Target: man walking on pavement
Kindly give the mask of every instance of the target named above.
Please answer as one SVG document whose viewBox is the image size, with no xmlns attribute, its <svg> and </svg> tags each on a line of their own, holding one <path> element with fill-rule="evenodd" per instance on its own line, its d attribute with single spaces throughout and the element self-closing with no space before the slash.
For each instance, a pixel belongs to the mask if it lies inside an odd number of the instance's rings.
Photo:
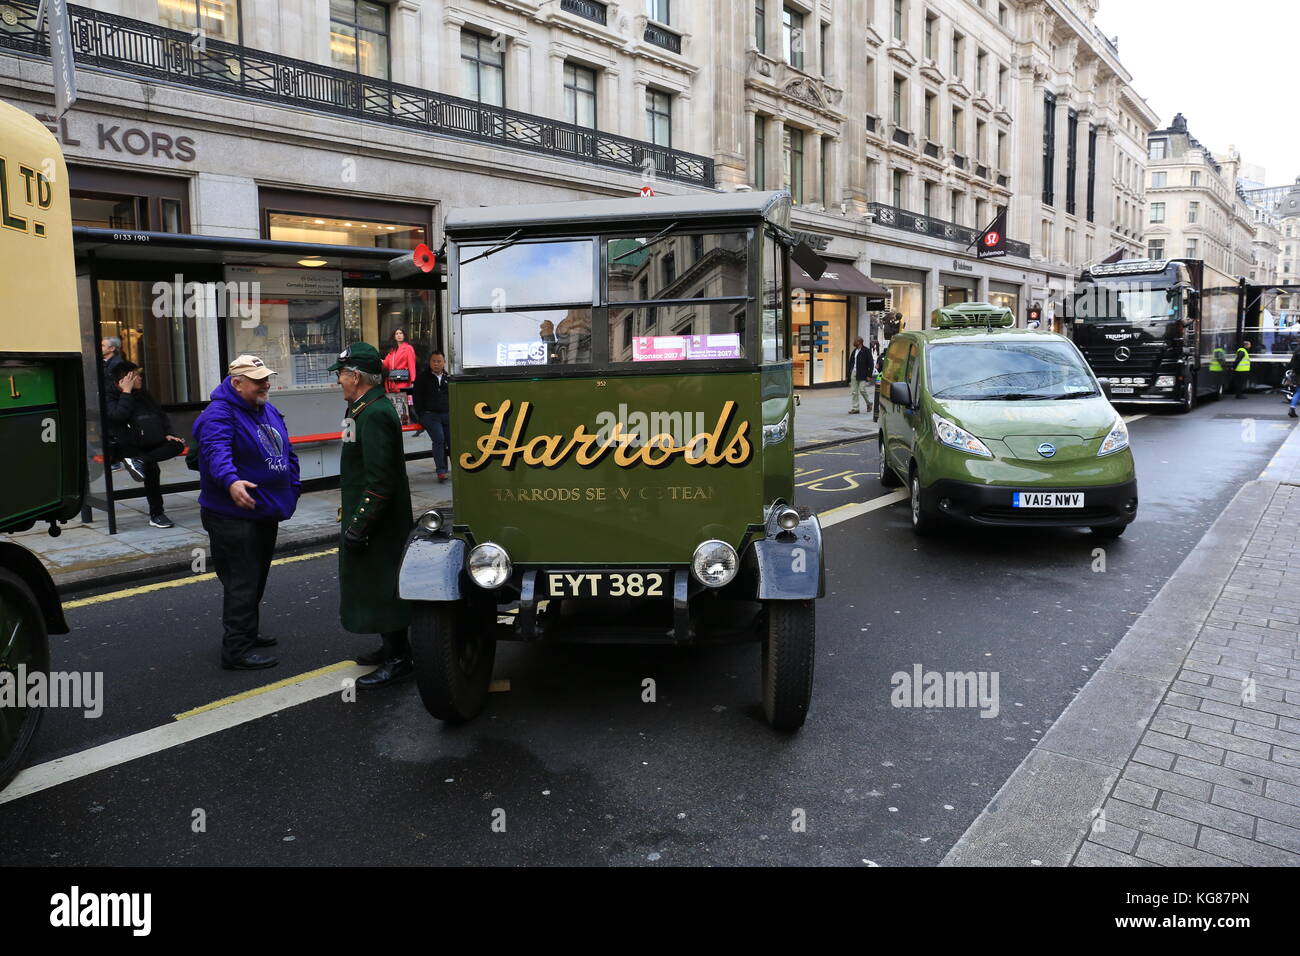
<svg viewBox="0 0 1300 956">
<path fill-rule="evenodd" d="M 223 587 L 223 620 L 222 668 L 251 671 L 278 665 L 278 658 L 254 650 L 275 645 L 278 641 L 259 632 L 259 610 L 274 552 L 279 522 L 293 516 L 300 493 L 300 471 L 283 417 L 267 400 L 272 372 L 259 357 L 244 354 L 229 364 L 229 375 L 211 392 L 211 404 L 197 417 L 192 431 L 198 446 L 201 521 L 210 538 L 214 568 Z"/>
<path fill-rule="evenodd" d="M 440 483 L 447 480 L 450 449 L 450 436 L 448 378 L 445 372 L 445 359 L 441 352 L 433 352 L 429 358 L 429 373 L 416 378 L 413 394 L 413 402 L 417 419 L 430 439 L 437 472 L 437 478 Z"/>
<path fill-rule="evenodd" d="M 1245 340 L 1235 353 L 1235 362 L 1233 374 L 1233 381 L 1234 395 L 1236 399 L 1246 398 L 1245 392 L 1247 380 L 1251 369 L 1250 350 L 1253 342 Z"/>
<path fill-rule="evenodd" d="M 376 348 L 364 342 L 350 345 L 328 369 L 335 372 L 347 404 L 340 464 L 341 530 L 339 553 L 340 616 L 343 629 L 355 633 L 379 633 L 383 642 L 378 649 L 356 657 L 357 663 L 381 665 L 374 671 L 356 680 L 359 687 L 383 686 L 409 677 L 414 671 L 408 634 L 409 610 L 397 593 L 398 573 L 407 537 L 413 524 L 400 421 L 394 408 L 385 398 L 382 361 Z"/>
<path fill-rule="evenodd" d="M 860 395 L 866 398 L 867 411 L 871 411 L 872 403 L 869 390 L 874 380 L 875 362 L 870 348 L 864 344 L 863 338 L 859 336 L 854 341 L 854 347 L 849 360 L 851 407 L 849 414 L 859 414 Z"/>
</svg>

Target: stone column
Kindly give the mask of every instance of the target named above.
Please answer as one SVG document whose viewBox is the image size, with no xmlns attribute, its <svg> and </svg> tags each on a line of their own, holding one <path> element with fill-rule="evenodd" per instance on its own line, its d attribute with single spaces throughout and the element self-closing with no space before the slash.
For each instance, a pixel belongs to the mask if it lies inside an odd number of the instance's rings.
<svg viewBox="0 0 1300 956">
<path fill-rule="evenodd" d="M 550 88 L 554 97 L 553 117 L 560 120 L 567 121 L 568 117 L 565 100 L 564 79 L 565 57 L 563 52 L 553 48 L 549 51 L 550 69 Z"/>
<path fill-rule="evenodd" d="M 533 83 L 531 82 L 532 56 L 531 42 L 525 37 L 511 38 L 508 42 L 506 53 L 506 103 L 507 107 L 525 112 L 538 113 L 534 100 Z"/>
<path fill-rule="evenodd" d="M 442 34 L 443 38 L 440 53 L 440 92 L 457 96 L 465 96 L 460 70 L 460 57 L 461 29 L 464 24 L 463 19 L 452 15 L 445 15 Z"/>
<path fill-rule="evenodd" d="M 820 134 L 814 130 L 804 131 L 804 201 L 806 205 L 817 203 L 825 204 L 825 198 L 821 195 L 820 172 L 820 163 L 822 147 Z"/>
<path fill-rule="evenodd" d="M 672 145 L 674 149 L 706 155 L 708 151 L 708 143 L 704 140 L 700 131 L 696 129 L 694 120 L 695 116 L 693 97 L 689 89 L 677 93 L 673 98 L 672 125 Z"/>
<path fill-rule="evenodd" d="M 744 110 L 744 128 L 745 132 L 741 145 L 745 160 L 745 175 L 742 181 L 757 190 L 757 176 L 758 162 L 763 161 L 765 157 L 759 157 L 756 152 L 755 132 L 757 119 L 757 108 L 751 104 L 747 104 Z"/>
<path fill-rule="evenodd" d="M 418 87 L 423 86 L 420 51 L 419 8 L 418 0 L 399 0 L 391 9 L 391 74 L 394 82 Z"/>
<path fill-rule="evenodd" d="M 784 122 L 782 118 L 773 116 L 769 120 L 767 126 L 768 174 L 767 179 L 769 190 L 777 190 L 785 188 L 784 179 Z"/>
<path fill-rule="evenodd" d="M 644 140 L 645 90 L 647 85 L 639 80 L 634 83 L 636 94 L 630 110 L 626 106 L 626 101 L 621 94 L 621 71 L 613 68 L 604 68 L 598 78 L 596 129 Z"/>
</svg>

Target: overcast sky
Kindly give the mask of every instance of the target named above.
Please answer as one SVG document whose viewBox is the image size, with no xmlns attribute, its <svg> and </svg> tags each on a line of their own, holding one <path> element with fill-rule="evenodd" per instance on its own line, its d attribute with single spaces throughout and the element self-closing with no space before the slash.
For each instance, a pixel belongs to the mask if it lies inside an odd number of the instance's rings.
<svg viewBox="0 0 1300 956">
<path fill-rule="evenodd" d="M 1300 113 L 1295 108 L 1300 79 L 1296 69 L 1296 42 L 1300 37 L 1300 1 L 1284 0 L 1101 0 L 1096 23 L 1109 38 L 1118 35 L 1121 61 L 1133 76 L 1134 87 L 1160 118 L 1160 129 L 1168 126 L 1177 111 L 1185 114 L 1191 134 L 1218 154 L 1235 144 L 1245 163 L 1264 166 L 1268 186 L 1292 183 L 1300 173 Z"/>
</svg>

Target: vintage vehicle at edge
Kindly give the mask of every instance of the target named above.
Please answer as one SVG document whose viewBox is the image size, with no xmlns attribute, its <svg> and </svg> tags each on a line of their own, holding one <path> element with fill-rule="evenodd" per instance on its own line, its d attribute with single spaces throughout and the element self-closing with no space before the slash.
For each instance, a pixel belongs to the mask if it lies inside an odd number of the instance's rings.
<svg viewBox="0 0 1300 956">
<path fill-rule="evenodd" d="M 1114 402 L 1175 405 L 1180 412 L 1190 411 L 1198 396 L 1222 394 L 1225 376 L 1211 371 L 1216 347 L 1230 357 L 1238 344 L 1241 283 L 1199 259 L 1135 259 L 1095 265 L 1084 270 L 1068 305 L 1073 340 Z"/>
<path fill-rule="evenodd" d="M 398 593 L 412 604 L 411 637 L 419 692 L 431 715 L 451 722 L 473 718 L 485 705 L 497 640 L 686 644 L 710 640 L 761 641 L 761 698 L 770 725 L 788 731 L 803 725 L 811 696 L 816 600 L 824 591 L 820 526 L 814 514 L 794 506 L 792 362 L 790 356 L 790 252 L 804 262 L 810 251 L 792 244 L 789 194 L 768 192 L 590 201 L 452 211 L 445 220 L 452 315 L 450 404 L 455 511 L 422 514 L 404 555 Z"/>
<path fill-rule="evenodd" d="M 85 411 L 82 332 L 78 313 L 67 174 L 62 154 L 53 136 L 32 117 L 0 101 L 0 409 L 0 444 L 7 460 L 0 479 L 0 532 L 21 532 L 48 521 L 51 535 L 59 534 L 58 522 L 75 517 L 81 508 L 85 484 Z M 41 707 L 23 706 L 32 675 L 49 673 L 50 657 L 48 634 L 68 632 L 53 580 L 33 553 L 11 540 L 0 540 L 0 676 L 9 686 L 0 702 L 0 789 L 19 771 L 41 716 Z"/>
</svg>

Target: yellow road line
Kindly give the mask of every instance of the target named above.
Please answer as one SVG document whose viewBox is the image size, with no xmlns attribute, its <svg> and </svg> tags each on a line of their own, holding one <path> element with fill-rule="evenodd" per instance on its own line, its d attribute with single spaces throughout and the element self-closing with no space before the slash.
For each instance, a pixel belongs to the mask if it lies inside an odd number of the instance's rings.
<svg viewBox="0 0 1300 956">
<path fill-rule="evenodd" d="M 68 610 L 117 600 L 166 589 L 174 588 L 216 579 L 215 573 L 207 572 L 173 580 L 129 588 L 63 603 L 64 610 Z M 337 547 L 328 550 L 279 558 L 272 561 L 272 566 L 280 565 L 309 560 L 337 553 Z"/>
<path fill-rule="evenodd" d="M 223 698 L 173 716 L 175 720 L 181 720 L 234 703 L 254 697 L 335 671 L 357 666 L 355 661 L 343 661 L 294 676 L 266 685 Z"/>
</svg>

